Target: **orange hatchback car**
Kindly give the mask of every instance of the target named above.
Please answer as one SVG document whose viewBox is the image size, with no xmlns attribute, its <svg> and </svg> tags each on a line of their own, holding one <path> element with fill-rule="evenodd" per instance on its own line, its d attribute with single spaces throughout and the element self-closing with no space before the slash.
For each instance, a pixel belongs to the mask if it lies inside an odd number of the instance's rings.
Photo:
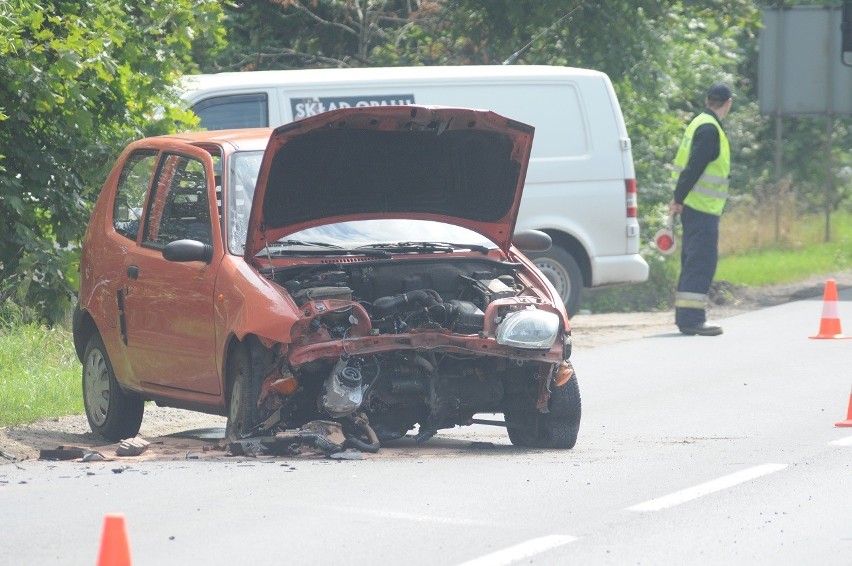
<svg viewBox="0 0 852 566">
<path fill-rule="evenodd" d="M 425 441 L 441 429 L 480 422 L 505 426 L 514 445 L 571 448 L 576 443 L 581 413 L 579 390 L 570 360 L 571 344 L 568 316 L 552 285 L 519 250 L 542 251 L 551 245 L 547 234 L 529 231 L 513 234 L 533 137 L 533 128 L 490 112 L 456 108 L 406 106 L 341 109 L 272 129 L 217 131 L 147 138 L 130 144 L 114 166 L 95 205 L 83 245 L 79 300 L 74 319 L 74 343 L 81 363 L 84 405 L 92 431 L 115 441 L 139 432 L 145 401 L 227 416 L 226 437 L 233 440 L 296 429 L 317 420 L 336 421 L 347 435 L 366 435 L 379 442 L 415 433 L 417 440 Z M 475 418 L 478 413 L 503 413 L 504 420 Z"/>
</svg>

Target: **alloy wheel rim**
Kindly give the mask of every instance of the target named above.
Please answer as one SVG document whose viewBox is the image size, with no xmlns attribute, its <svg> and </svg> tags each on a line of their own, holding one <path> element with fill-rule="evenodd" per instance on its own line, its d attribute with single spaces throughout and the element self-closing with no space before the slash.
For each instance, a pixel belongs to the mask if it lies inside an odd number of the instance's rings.
<svg viewBox="0 0 852 566">
<path fill-rule="evenodd" d="M 110 397 L 110 385 L 109 374 L 105 358 L 99 350 L 95 349 L 91 351 L 86 362 L 84 377 L 84 398 L 86 411 L 96 426 L 102 426 L 106 421 L 109 409 Z"/>
</svg>

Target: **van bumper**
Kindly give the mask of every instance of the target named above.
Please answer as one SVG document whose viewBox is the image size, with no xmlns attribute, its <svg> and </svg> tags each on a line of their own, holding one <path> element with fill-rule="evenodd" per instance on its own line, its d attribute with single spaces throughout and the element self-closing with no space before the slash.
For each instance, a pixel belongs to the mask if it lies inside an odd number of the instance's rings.
<svg viewBox="0 0 852 566">
<path fill-rule="evenodd" d="M 628 255 L 596 257 L 592 261 L 592 287 L 637 283 L 641 283 L 647 281 L 649 273 L 649 267 L 646 261 L 638 254 L 630 254 Z"/>
</svg>

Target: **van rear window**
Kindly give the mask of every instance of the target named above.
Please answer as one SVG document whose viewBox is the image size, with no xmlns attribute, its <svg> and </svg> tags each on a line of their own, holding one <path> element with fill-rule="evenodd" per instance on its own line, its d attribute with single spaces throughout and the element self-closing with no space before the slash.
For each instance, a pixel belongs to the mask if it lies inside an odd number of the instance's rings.
<svg viewBox="0 0 852 566">
<path fill-rule="evenodd" d="M 258 127 L 269 127 L 267 95 L 265 93 L 221 96 L 205 99 L 192 106 L 192 111 L 200 117 L 201 126 L 209 130 Z"/>
</svg>

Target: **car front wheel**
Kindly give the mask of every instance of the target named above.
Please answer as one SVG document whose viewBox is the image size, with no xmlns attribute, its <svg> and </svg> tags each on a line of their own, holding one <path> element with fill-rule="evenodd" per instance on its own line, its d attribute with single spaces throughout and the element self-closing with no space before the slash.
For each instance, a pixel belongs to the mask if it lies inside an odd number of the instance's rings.
<svg viewBox="0 0 852 566">
<path fill-rule="evenodd" d="M 137 394 L 122 391 L 118 383 L 101 336 L 96 332 L 88 341 L 83 360 L 82 386 L 84 405 L 91 431 L 109 440 L 118 441 L 136 436 L 140 429 L 144 410 L 144 400 Z"/>
<path fill-rule="evenodd" d="M 575 446 L 578 434 L 581 417 L 581 402 L 576 373 L 561 387 L 552 387 L 547 413 L 542 413 L 535 408 L 537 393 L 537 384 L 533 381 L 525 392 L 511 400 L 505 414 L 509 438 L 514 445 L 528 447 L 570 449 Z"/>
<path fill-rule="evenodd" d="M 229 384 L 228 409 L 228 418 L 226 428 L 226 440 L 230 442 L 241 438 L 261 422 L 263 417 L 262 412 L 257 403 L 260 396 L 263 378 L 263 372 L 268 362 L 268 352 L 256 339 L 249 337 L 243 342 L 234 345 L 228 358 L 227 365 L 227 379 Z"/>
</svg>

